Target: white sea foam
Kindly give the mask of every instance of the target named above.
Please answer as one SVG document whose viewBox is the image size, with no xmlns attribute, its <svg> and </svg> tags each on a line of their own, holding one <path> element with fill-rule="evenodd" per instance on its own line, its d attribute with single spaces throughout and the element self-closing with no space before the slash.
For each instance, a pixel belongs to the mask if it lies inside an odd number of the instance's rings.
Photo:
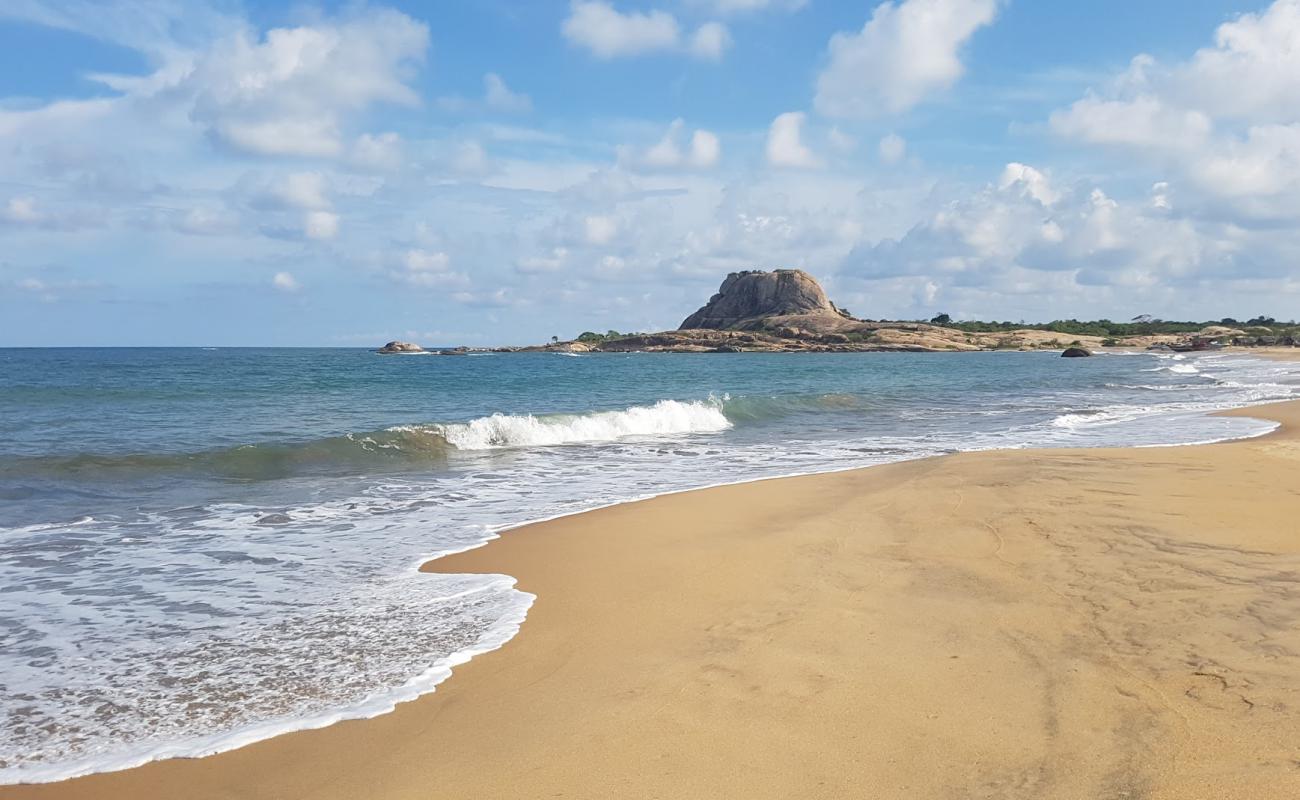
<svg viewBox="0 0 1300 800">
<path fill-rule="evenodd" d="M 629 437 L 721 432 L 733 426 L 724 414 L 719 400 L 685 402 L 673 400 L 662 400 L 650 406 L 635 406 L 619 411 L 596 412 L 586 414 L 541 416 L 496 414 L 461 424 L 431 426 L 425 429 L 436 433 L 460 450 L 481 450 L 510 447 L 548 446 L 578 443 L 607 442 Z"/>
</svg>

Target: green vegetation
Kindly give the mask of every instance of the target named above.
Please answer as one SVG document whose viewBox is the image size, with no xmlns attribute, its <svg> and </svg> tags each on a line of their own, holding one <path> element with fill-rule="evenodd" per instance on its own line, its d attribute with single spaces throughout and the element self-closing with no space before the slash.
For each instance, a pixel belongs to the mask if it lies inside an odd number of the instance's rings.
<svg viewBox="0 0 1300 800">
<path fill-rule="evenodd" d="M 1047 323 L 965 321 L 951 321 L 947 314 L 940 314 L 930 320 L 931 324 L 971 333 L 992 333 L 1022 329 L 1042 330 L 1074 336 L 1096 336 L 1114 339 L 1123 337 L 1168 334 L 1194 333 L 1210 326 L 1221 326 L 1241 329 L 1252 335 L 1288 335 L 1300 331 L 1300 322 L 1280 322 L 1273 318 L 1264 316 L 1253 318 L 1243 323 L 1231 318 L 1199 322 L 1189 321 L 1170 321 L 1141 317 L 1129 322 L 1115 322 L 1110 320 L 1082 321 L 1076 319 L 1058 320 Z"/>
<path fill-rule="evenodd" d="M 589 344 L 597 344 L 612 340 L 623 338 L 633 334 L 624 334 L 612 329 L 603 334 L 587 331 L 582 333 L 577 337 L 576 341 Z"/>
</svg>

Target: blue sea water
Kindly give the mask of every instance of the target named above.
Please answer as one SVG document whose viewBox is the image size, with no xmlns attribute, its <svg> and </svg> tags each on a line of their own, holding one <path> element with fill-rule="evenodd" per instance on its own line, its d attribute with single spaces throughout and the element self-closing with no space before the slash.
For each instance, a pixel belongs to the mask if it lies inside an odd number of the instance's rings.
<svg viewBox="0 0 1300 800">
<path fill-rule="evenodd" d="M 435 687 L 456 663 L 500 645 L 516 632 L 532 600 L 507 576 L 445 576 L 415 571 L 429 557 L 478 546 L 509 526 L 659 493 L 773 476 L 850 468 L 962 450 L 1025 447 L 1183 444 L 1263 434 L 1272 425 L 1251 419 L 1205 417 L 1207 411 L 1297 396 L 1300 379 L 1296 366 L 1239 355 L 1112 354 L 1067 361 L 1052 353 L 886 354 L 498 354 L 385 356 L 349 349 L 0 349 L 0 783 L 50 780 L 172 756 L 214 753 L 281 732 L 379 713 Z"/>
</svg>

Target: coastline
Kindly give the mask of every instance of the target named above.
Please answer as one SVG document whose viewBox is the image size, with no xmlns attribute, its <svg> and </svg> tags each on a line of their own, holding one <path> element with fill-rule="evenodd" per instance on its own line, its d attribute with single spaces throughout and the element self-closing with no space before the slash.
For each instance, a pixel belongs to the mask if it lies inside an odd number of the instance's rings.
<svg viewBox="0 0 1300 800">
<path fill-rule="evenodd" d="M 973 796 L 1072 796 L 1076 793 L 1171 797 L 1293 796 L 1300 778 L 1284 744 L 1300 730 L 1288 684 L 1300 671 L 1300 642 L 1286 619 L 1300 606 L 1284 576 L 1300 562 L 1300 501 L 1285 476 L 1299 461 L 1300 401 L 1226 412 L 1281 422 L 1286 427 L 1263 438 L 1175 448 L 990 451 L 673 494 L 530 525 L 475 549 L 424 565 L 427 571 L 508 573 L 539 598 L 516 639 L 457 668 L 451 681 L 388 715 L 285 735 L 204 759 L 168 761 L 51 784 L 0 787 L 0 797 L 414 797 L 742 795 L 755 797 L 883 792 L 936 797 L 963 787 Z"/>
</svg>

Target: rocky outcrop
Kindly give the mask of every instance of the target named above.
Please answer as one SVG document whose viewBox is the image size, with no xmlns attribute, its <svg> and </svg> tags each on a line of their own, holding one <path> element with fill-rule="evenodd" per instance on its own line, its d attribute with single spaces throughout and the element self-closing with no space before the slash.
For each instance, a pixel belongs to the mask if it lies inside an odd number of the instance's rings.
<svg viewBox="0 0 1300 800">
<path fill-rule="evenodd" d="M 1062 357 L 1067 358 L 1076 358 L 1089 357 L 1093 356 L 1092 352 L 1084 348 L 1078 347 L 1069 347 L 1062 352 Z"/>
<path fill-rule="evenodd" d="M 420 353 L 425 352 L 424 348 L 416 344 L 407 342 L 397 341 L 390 341 L 376 351 L 379 353 L 385 354 Z"/>
<path fill-rule="evenodd" d="M 684 320 L 679 330 L 598 337 L 593 340 L 558 342 L 532 347 L 499 349 L 503 351 L 736 353 L 741 352 L 953 352 L 999 350 L 1061 350 L 1067 341 L 1084 356 L 1093 354 L 1087 349 L 1108 346 L 1140 346 L 1178 339 L 1174 336 L 1154 336 L 1115 341 L 1096 336 L 1076 335 L 1062 341 L 1062 333 L 1033 329 L 968 332 L 955 326 L 910 322 L 875 322 L 856 319 L 832 303 L 814 277 L 801 270 L 731 272 L 708 303 Z"/>
<path fill-rule="evenodd" d="M 718 292 L 701 308 L 684 320 L 678 330 L 763 330 L 794 321 L 814 322 L 820 320 L 830 324 L 812 325 L 816 328 L 834 327 L 842 323 L 854 321 L 847 313 L 837 308 L 828 298 L 822 288 L 812 276 L 801 270 L 778 270 L 774 271 L 748 271 L 732 273 L 724 280 Z"/>
</svg>

